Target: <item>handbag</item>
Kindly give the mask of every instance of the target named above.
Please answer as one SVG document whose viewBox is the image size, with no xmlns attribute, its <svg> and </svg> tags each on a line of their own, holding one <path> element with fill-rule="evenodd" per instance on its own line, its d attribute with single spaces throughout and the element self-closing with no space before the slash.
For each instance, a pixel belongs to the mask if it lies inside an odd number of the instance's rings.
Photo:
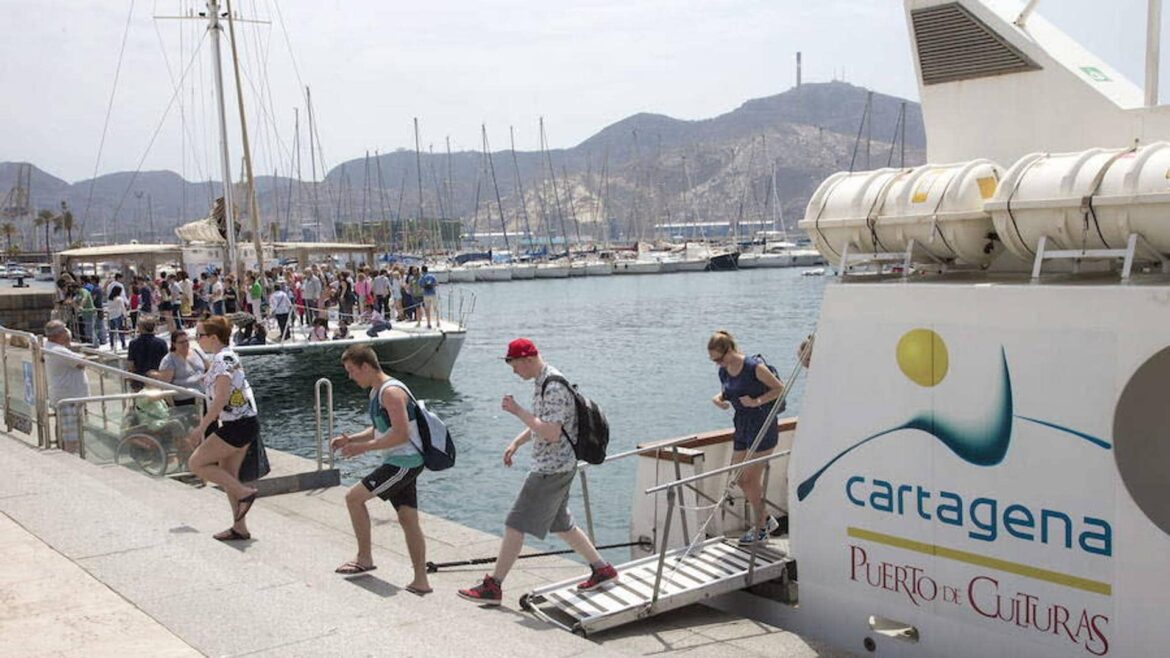
<svg viewBox="0 0 1170 658">
<path fill-rule="evenodd" d="M 250 443 L 244 459 L 239 470 L 238 479 L 242 482 L 249 482 L 257 480 L 269 474 L 271 469 L 263 442 L 258 435 L 255 440 Z"/>
</svg>

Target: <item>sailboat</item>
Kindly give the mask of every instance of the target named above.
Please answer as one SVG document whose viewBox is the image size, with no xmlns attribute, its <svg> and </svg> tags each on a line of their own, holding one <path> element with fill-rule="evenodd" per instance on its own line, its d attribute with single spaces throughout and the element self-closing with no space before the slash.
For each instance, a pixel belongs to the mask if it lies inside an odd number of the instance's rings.
<svg viewBox="0 0 1170 658">
<path fill-rule="evenodd" d="M 368 250 L 372 262 L 374 245 L 330 243 L 261 243 L 255 196 L 251 196 L 253 239 L 250 252 L 237 243 L 238 224 L 228 142 L 227 117 L 220 48 L 225 21 L 234 38 L 233 19 L 229 11 L 221 14 L 219 0 L 208 0 L 206 16 L 211 43 L 211 51 L 218 125 L 222 195 L 207 219 L 190 223 L 176 231 L 183 245 L 110 245 L 63 251 L 57 255 L 59 266 L 67 269 L 71 263 L 113 260 L 115 255 L 127 262 L 138 258 L 152 264 L 148 271 L 153 274 L 153 264 L 163 257 L 177 257 L 180 266 L 189 273 L 198 272 L 202 257 L 213 262 L 221 254 L 224 273 L 236 273 L 239 281 L 246 264 L 262 271 L 279 249 L 299 253 Z M 243 356 L 291 353 L 325 357 L 322 363 L 336 364 L 341 351 L 351 345 L 360 344 L 372 346 L 382 360 L 395 363 L 395 370 L 423 377 L 447 380 L 467 334 L 461 318 L 446 318 L 431 329 L 398 326 L 368 335 L 360 322 L 353 322 L 349 339 L 326 341 L 309 341 L 306 326 L 295 329 L 291 337 L 255 345 L 236 345 L 232 347 Z M 241 92 L 239 102 L 245 164 L 250 163 Z M 233 51 L 238 93 L 240 85 L 238 59 Z M 104 346 L 94 351 L 109 355 L 110 347 Z M 274 329 L 269 335 L 276 336 L 281 332 Z"/>
</svg>

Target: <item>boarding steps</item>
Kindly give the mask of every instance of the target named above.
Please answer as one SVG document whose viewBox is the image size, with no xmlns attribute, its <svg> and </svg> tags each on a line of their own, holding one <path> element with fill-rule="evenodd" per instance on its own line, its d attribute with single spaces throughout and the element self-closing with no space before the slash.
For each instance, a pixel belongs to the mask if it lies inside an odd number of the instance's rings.
<svg viewBox="0 0 1170 658">
<path fill-rule="evenodd" d="M 787 579 L 795 562 L 787 553 L 787 539 L 773 539 L 754 548 L 739 545 L 736 539 L 715 536 L 692 547 L 682 546 L 665 552 L 665 556 L 654 555 L 616 566 L 619 576 L 618 582 L 593 591 L 581 592 L 577 590 L 578 578 L 540 587 L 521 598 L 520 606 L 542 620 L 582 636 L 623 625 L 767 581 Z M 656 593 L 656 581 L 661 566 L 661 581 Z"/>
<path fill-rule="evenodd" d="M 462 655 L 486 644 L 506 655 L 546 658 L 613 654 L 565 633 L 544 633 L 501 621 L 499 612 L 479 609 L 453 595 L 474 576 L 466 571 L 431 577 L 437 594 L 419 598 L 401 589 L 409 578 L 409 564 L 400 531 L 384 527 L 394 522 L 388 506 L 374 506 L 375 554 L 380 569 L 360 578 L 343 578 L 333 573 L 334 566 L 353 557 L 354 543 L 340 488 L 261 499 L 248 516 L 255 541 L 227 544 L 211 540 L 210 535 L 227 527 L 229 512 L 224 495 L 210 487 L 198 489 L 167 479 L 149 478 L 120 466 L 99 466 L 62 452 L 37 450 L 0 435 L 0 514 L 6 515 L 205 655 L 309 656 L 340 655 Z M 440 559 L 464 555 L 459 544 L 498 539 L 429 517 L 425 529 L 441 532 L 450 544 L 428 539 L 429 553 Z M 92 611 L 76 610 L 76 626 L 85 626 Z M 0 655 L 20 655 L 19 649 L 7 647 L 0 632 Z M 69 600 L 51 604 L 68 607 Z"/>
</svg>

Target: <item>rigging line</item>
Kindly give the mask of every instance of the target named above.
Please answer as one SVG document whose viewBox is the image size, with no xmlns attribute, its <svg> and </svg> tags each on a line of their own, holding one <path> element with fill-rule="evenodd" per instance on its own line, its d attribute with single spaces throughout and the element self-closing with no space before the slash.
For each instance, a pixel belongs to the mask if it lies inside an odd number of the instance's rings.
<svg viewBox="0 0 1170 658">
<path fill-rule="evenodd" d="M 281 155 L 287 155 L 287 150 L 280 136 L 279 124 L 276 119 L 277 113 L 273 103 L 273 97 L 269 74 L 269 58 L 271 47 L 271 22 L 267 26 L 268 39 L 265 41 L 258 26 L 248 31 L 256 45 L 253 49 L 247 47 L 247 43 L 242 44 L 245 48 L 256 60 L 256 70 L 260 72 L 259 111 L 268 120 L 260 126 L 264 129 L 260 134 L 266 152 L 272 160 L 274 170 L 285 163 L 280 162 Z M 261 15 L 255 0 L 249 3 L 255 16 Z M 274 141 L 279 149 L 284 149 L 283 153 L 273 149 Z"/>
<path fill-rule="evenodd" d="M 149 141 L 128 183 L 127 187 L 114 210 L 113 218 L 116 218 L 128 197 L 141 169 L 165 123 L 170 111 L 181 92 L 181 86 L 172 95 L 157 126 L 153 132 Z M 193 51 L 191 59 L 180 78 L 180 83 L 185 79 L 195 62 L 199 57 L 203 44 L 207 42 L 205 37 L 200 42 L 197 48 Z"/>
<path fill-rule="evenodd" d="M 127 15 L 115 72 L 114 80 L 109 99 L 102 133 L 88 192 L 85 210 L 79 231 L 84 235 L 94 194 L 98 169 L 100 165 L 102 153 L 107 135 L 121 69 L 124 60 L 124 56 L 135 5 L 135 0 L 131 0 Z"/>
<path fill-rule="evenodd" d="M 259 74 L 259 82 L 246 65 L 241 67 L 244 77 L 250 88 L 257 98 L 257 112 L 256 117 L 259 149 L 271 162 L 266 163 L 278 166 L 284 164 L 281 160 L 289 151 L 280 136 L 280 129 L 276 122 L 267 64 L 266 60 L 261 58 L 261 52 L 264 48 L 261 42 L 258 29 L 248 30 L 255 42 L 254 47 L 249 47 L 248 38 L 240 38 L 240 48 L 245 52 L 245 59 L 251 58 L 255 59 L 256 70 Z"/>
<path fill-rule="evenodd" d="M 171 85 L 178 95 L 181 130 L 181 135 L 185 140 L 188 136 L 194 141 L 194 135 L 188 135 L 189 128 L 185 120 L 185 106 L 182 96 L 182 87 L 181 83 L 176 81 L 169 57 L 166 50 L 165 43 L 158 25 L 158 21 L 154 21 L 153 27 L 159 43 L 160 48 Z M 204 175 L 196 160 L 196 174 L 201 177 Z M 182 57 L 182 52 L 180 49 L 180 57 Z M 157 8 L 157 0 L 154 1 Z M 185 154 L 185 143 L 183 150 Z"/>
<path fill-rule="evenodd" d="M 291 43 L 290 37 L 284 21 L 283 15 L 281 11 L 279 2 L 273 2 L 271 6 L 276 9 L 276 13 L 281 30 L 293 67 L 294 73 L 297 79 L 299 87 L 303 89 L 306 86 L 303 81 Z"/>
</svg>

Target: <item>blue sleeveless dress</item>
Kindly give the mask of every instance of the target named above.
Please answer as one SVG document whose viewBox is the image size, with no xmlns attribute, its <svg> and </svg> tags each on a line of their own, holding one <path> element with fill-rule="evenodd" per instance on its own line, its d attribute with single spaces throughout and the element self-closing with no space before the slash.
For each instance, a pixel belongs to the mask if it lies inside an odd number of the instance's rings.
<svg viewBox="0 0 1170 658">
<path fill-rule="evenodd" d="M 753 409 L 745 407 L 739 403 L 740 396 L 748 396 L 754 398 L 764 395 L 768 390 L 767 386 L 756 377 L 756 368 L 762 361 L 750 356 L 745 358 L 744 365 L 740 373 L 733 377 L 721 366 L 718 373 L 722 386 L 722 398 L 734 407 L 734 451 L 747 450 L 765 423 L 771 407 L 770 403 Z M 760 451 L 773 449 L 777 444 L 779 437 L 778 427 L 774 421 L 757 448 Z"/>
</svg>

